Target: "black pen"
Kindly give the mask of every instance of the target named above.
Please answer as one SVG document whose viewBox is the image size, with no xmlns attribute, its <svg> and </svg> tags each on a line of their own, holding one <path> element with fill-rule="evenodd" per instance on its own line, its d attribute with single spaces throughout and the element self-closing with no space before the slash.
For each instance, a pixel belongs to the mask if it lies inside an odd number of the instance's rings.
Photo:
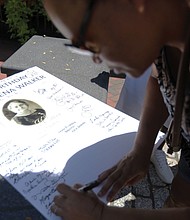
<svg viewBox="0 0 190 220">
<path fill-rule="evenodd" d="M 97 180 L 96 180 L 94 181 L 93 181 L 89 183 L 85 184 L 85 185 L 78 189 L 79 191 L 86 192 L 93 189 L 94 188 L 100 185 L 101 182 Z"/>
</svg>

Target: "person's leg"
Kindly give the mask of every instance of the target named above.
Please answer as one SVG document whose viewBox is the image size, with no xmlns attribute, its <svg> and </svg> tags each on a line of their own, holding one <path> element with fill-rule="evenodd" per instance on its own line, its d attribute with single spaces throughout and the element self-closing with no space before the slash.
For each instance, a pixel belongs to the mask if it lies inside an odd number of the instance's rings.
<svg viewBox="0 0 190 220">
<path fill-rule="evenodd" d="M 190 166 L 188 160 L 190 153 L 190 151 L 189 146 L 184 145 L 182 148 L 181 153 L 180 159 L 178 165 L 178 170 L 177 174 L 174 179 L 171 186 L 171 191 L 169 196 L 167 200 L 166 199 L 165 207 L 181 207 L 190 206 Z"/>
<path fill-rule="evenodd" d="M 165 141 L 163 141 L 158 147 L 155 145 L 150 159 L 153 164 L 158 175 L 162 181 L 168 184 L 171 184 L 173 180 L 174 176 L 174 175 L 170 167 L 166 158 L 166 153 L 162 149 L 165 143 Z"/>
<path fill-rule="evenodd" d="M 119 99 L 116 105 L 116 109 L 117 109 L 139 120 L 144 99 L 146 88 L 147 83 L 150 75 L 151 73 L 151 68 L 148 68 L 142 76 L 138 78 L 134 78 L 130 76 L 127 75 L 123 86 L 120 94 Z"/>
</svg>

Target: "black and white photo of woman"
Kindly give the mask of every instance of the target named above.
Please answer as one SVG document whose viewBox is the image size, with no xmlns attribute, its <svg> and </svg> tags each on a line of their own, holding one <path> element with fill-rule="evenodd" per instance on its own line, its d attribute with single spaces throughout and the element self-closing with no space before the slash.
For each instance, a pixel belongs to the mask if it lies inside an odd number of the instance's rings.
<svg viewBox="0 0 190 220">
<path fill-rule="evenodd" d="M 13 100 L 9 100 L 3 107 L 3 112 L 6 118 L 17 123 L 17 124 L 26 125 L 33 125 L 37 124 L 41 122 L 45 119 L 46 115 L 46 113 L 44 109 L 42 107 L 35 103 L 31 101 L 23 99 L 11 99 Z"/>
</svg>

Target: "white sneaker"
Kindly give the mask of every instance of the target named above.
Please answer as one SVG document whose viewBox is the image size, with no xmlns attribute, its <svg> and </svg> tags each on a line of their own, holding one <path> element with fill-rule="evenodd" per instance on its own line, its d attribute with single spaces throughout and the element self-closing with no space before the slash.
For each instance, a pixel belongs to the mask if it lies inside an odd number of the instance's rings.
<svg viewBox="0 0 190 220">
<path fill-rule="evenodd" d="M 168 184 L 171 184 L 174 177 L 173 173 L 170 167 L 167 162 L 166 157 L 165 151 L 161 150 L 156 149 L 156 151 L 155 149 L 151 156 L 151 161 L 154 165 L 157 173 L 159 177 L 160 177 L 162 181 Z"/>
</svg>

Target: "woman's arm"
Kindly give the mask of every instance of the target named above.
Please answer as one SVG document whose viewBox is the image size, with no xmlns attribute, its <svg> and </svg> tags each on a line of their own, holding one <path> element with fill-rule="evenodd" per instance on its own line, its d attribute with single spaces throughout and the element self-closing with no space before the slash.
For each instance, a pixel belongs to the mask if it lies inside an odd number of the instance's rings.
<svg viewBox="0 0 190 220">
<path fill-rule="evenodd" d="M 121 188 L 125 185 L 133 185 L 144 177 L 147 173 L 149 167 L 150 159 L 155 140 L 159 130 L 164 123 L 168 116 L 167 110 L 161 94 L 157 79 L 151 76 L 148 82 L 142 114 L 140 121 L 138 132 L 136 138 L 135 143 L 131 152 L 130 152 L 120 161 L 113 167 L 105 171 L 99 176 L 99 180 L 104 182 L 103 186 L 98 195 L 103 196 L 108 193 L 107 200 L 110 201 Z M 154 71 L 155 74 L 155 68 Z"/>
<path fill-rule="evenodd" d="M 150 76 L 147 86 L 143 107 L 138 130 L 138 133 L 136 137 L 134 148 L 134 150 L 147 155 L 147 159 L 151 157 L 150 156 L 152 152 L 152 148 L 154 144 L 156 136 L 157 136 L 158 132 L 168 117 L 168 112 L 162 96 L 158 82 L 156 78 L 157 74 L 157 71 L 155 66 L 153 64 L 152 71 L 152 76 Z M 145 149 L 146 147 L 146 151 L 145 153 Z"/>
<path fill-rule="evenodd" d="M 110 207 L 105 207 L 104 210 L 101 220 L 140 220 L 165 220 L 169 219 L 176 220 L 180 219 L 181 220 L 189 220 L 190 216 L 190 207 L 182 208 L 177 208 L 159 209 L 155 210 L 154 208 L 153 210 L 147 209 L 130 209 L 126 208 Z"/>
<path fill-rule="evenodd" d="M 54 198 L 54 204 L 51 208 L 52 212 L 61 217 L 65 220 L 140 220 L 138 219 L 145 220 L 165 220 L 169 219 L 176 220 L 180 219 L 181 220 L 189 220 L 190 212 L 190 207 L 184 208 L 173 208 L 152 210 L 150 209 L 141 209 L 123 208 L 107 206 L 101 202 L 93 192 L 79 192 L 78 190 L 64 184 L 59 184 L 57 189 L 60 194 Z"/>
</svg>

